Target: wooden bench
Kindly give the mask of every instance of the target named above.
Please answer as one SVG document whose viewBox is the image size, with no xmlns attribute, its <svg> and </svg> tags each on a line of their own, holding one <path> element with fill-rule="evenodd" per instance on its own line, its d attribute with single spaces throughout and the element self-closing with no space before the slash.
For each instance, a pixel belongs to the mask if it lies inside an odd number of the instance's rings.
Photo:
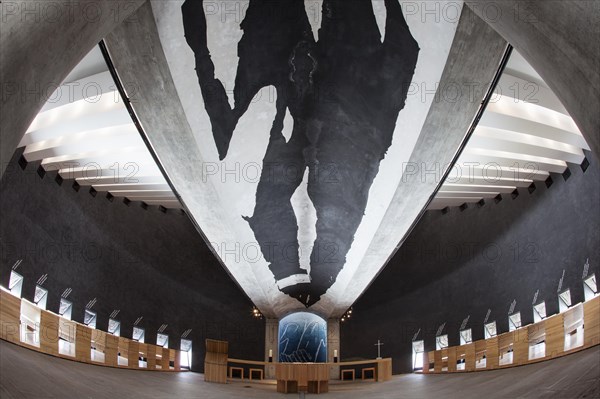
<svg viewBox="0 0 600 399">
<path fill-rule="evenodd" d="M 242 379 L 243 381 L 244 375 L 244 371 L 243 367 L 235 367 L 231 366 L 229 369 L 229 376 L 232 380 L 234 377 L 233 375 L 235 370 L 240 372 L 240 379 Z"/>
<path fill-rule="evenodd" d="M 263 380 L 263 371 L 262 369 L 254 368 L 250 368 L 249 371 L 249 379 L 252 380 L 253 378 L 253 373 L 258 373 L 259 375 L 259 380 Z"/>
<path fill-rule="evenodd" d="M 372 377 L 368 379 L 371 379 L 376 380 L 376 371 L 375 367 L 371 367 L 367 368 L 363 368 L 362 370 L 362 374 L 361 376 L 362 380 L 365 380 L 365 373 L 370 371 L 372 373 Z"/>
<path fill-rule="evenodd" d="M 342 370 L 341 371 L 341 378 L 339 378 L 343 381 L 346 380 L 345 376 L 346 374 L 350 374 L 352 382 L 353 381 L 355 380 L 355 370 L 353 369 L 344 369 Z"/>
</svg>

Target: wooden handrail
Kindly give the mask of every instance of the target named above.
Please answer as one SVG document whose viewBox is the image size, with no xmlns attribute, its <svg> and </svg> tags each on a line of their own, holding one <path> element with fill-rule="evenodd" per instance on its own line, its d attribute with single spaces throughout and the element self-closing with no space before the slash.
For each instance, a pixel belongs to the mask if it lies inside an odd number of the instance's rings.
<svg viewBox="0 0 600 399">
<path fill-rule="evenodd" d="M 380 359 L 371 359 L 355 361 L 341 362 L 334 363 L 332 362 L 321 362 L 317 364 L 327 364 L 333 366 L 346 366 L 366 364 L 370 364 L 377 363 L 383 361 L 391 361 L 391 358 L 384 358 Z M 228 363 L 246 364 L 253 365 L 262 365 L 267 366 L 265 365 L 276 364 L 280 362 L 271 362 L 259 361 L 245 360 L 243 359 L 227 358 Z"/>
<path fill-rule="evenodd" d="M 182 371 L 179 364 L 180 354 L 178 350 L 162 348 L 156 345 L 141 343 L 122 337 L 115 336 L 111 334 L 62 317 L 52 312 L 35 307 L 36 311 L 40 312 L 40 323 L 31 320 L 35 330 L 39 330 L 39 341 L 32 345 L 21 341 L 21 318 L 26 316 L 21 315 L 21 304 L 23 300 L 13 295 L 4 289 L 0 289 L 0 339 L 4 340 L 35 351 L 70 360 L 102 366 L 153 371 Z M 75 356 L 59 354 L 59 342 L 62 337 L 70 339 L 71 344 L 75 344 Z M 104 363 L 91 360 L 92 340 L 97 351 L 104 354 Z M 148 359 L 148 368 L 139 367 L 139 356 L 142 352 Z M 123 366 L 118 364 L 119 351 L 123 359 L 128 359 L 128 366 Z M 154 358 L 148 358 L 149 348 L 153 348 Z M 66 324 L 70 326 L 69 331 L 62 331 L 61 326 Z M 169 364 L 171 358 L 174 358 L 174 368 L 171 370 Z"/>
<path fill-rule="evenodd" d="M 423 373 L 435 373 L 481 371 L 501 368 L 505 368 L 540 362 L 580 351 L 591 347 L 600 344 L 600 295 L 589 300 L 573 306 L 567 311 L 550 316 L 538 322 L 483 340 L 423 353 Z M 573 312 L 583 312 L 582 320 L 574 325 L 584 326 L 582 345 L 565 350 L 565 335 L 572 332 L 565 330 L 565 317 L 571 316 Z M 475 346 L 486 349 L 477 352 L 476 356 L 466 356 L 465 370 L 457 370 L 455 366 L 443 363 L 443 354 L 469 352 Z M 545 352 L 543 357 L 529 359 L 529 346 L 545 341 Z M 513 358 L 512 364 L 499 365 L 499 358 L 506 354 L 512 348 Z M 476 367 L 477 357 L 481 356 L 484 351 L 486 356 L 486 367 Z M 433 362 L 433 368 L 429 367 Z M 447 371 L 442 369 L 448 367 Z"/>
</svg>

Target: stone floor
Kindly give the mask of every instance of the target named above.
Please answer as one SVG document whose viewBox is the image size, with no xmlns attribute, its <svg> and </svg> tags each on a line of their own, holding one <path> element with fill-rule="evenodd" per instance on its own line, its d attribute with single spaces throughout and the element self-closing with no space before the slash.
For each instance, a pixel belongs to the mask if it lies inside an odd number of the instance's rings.
<svg viewBox="0 0 600 399">
<path fill-rule="evenodd" d="M 22 348 L 0 340 L 0 399 L 19 398 L 175 398 L 229 399 L 238 398 L 304 397 L 302 394 L 278 395 L 273 384 L 252 384 L 237 382 L 225 385 L 204 383 L 202 374 L 192 373 L 166 373 L 116 369 L 79 363 L 49 356 Z M 449 375 L 429 375 L 411 374 L 396 376 L 390 381 L 385 383 L 364 382 L 331 384 L 330 393 L 321 395 L 326 398 L 360 399 L 409 398 L 558 398 L 600 398 L 600 345 L 591 349 L 547 362 L 501 370 Z"/>
</svg>

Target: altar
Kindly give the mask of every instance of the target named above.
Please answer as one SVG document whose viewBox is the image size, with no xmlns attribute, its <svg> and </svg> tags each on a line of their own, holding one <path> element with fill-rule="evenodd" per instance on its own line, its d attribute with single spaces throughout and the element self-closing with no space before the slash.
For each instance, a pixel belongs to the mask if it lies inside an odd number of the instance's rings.
<svg viewBox="0 0 600 399">
<path fill-rule="evenodd" d="M 329 363 L 275 363 L 276 370 L 277 392 L 284 393 L 296 393 L 300 391 L 305 391 L 318 394 L 328 392 L 328 387 L 330 376 Z"/>
<path fill-rule="evenodd" d="M 286 362 L 258 361 L 232 358 L 228 357 L 228 343 L 224 341 L 217 341 L 206 339 L 205 370 L 205 381 L 223 383 L 248 380 L 250 382 L 259 381 L 265 379 L 276 383 L 277 392 L 284 393 L 290 393 L 305 392 L 318 394 L 329 392 L 330 381 L 337 380 L 341 383 L 358 380 L 365 381 L 382 382 L 390 380 L 392 376 L 392 358 L 380 358 L 341 362 L 296 363 Z"/>
</svg>

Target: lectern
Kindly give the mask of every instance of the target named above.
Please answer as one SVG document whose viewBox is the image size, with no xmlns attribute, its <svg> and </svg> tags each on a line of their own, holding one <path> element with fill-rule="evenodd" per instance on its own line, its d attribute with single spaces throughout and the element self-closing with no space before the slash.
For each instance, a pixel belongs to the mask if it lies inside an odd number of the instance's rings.
<svg viewBox="0 0 600 399">
<path fill-rule="evenodd" d="M 206 339 L 205 343 L 206 345 L 206 351 L 204 367 L 205 367 L 205 381 L 209 382 L 226 383 L 227 381 L 228 341 L 219 341 L 210 339 Z"/>
</svg>

